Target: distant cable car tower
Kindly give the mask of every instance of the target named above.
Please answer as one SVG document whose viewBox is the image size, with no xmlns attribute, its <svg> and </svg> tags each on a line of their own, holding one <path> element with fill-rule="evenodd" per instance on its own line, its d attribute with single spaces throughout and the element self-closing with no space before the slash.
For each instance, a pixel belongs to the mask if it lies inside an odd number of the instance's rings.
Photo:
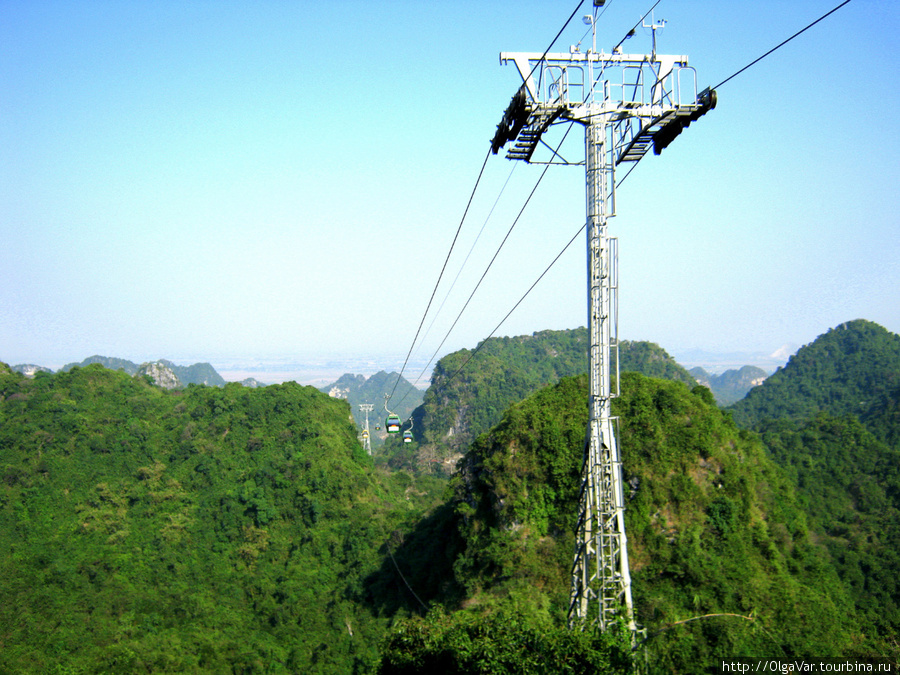
<svg viewBox="0 0 900 675">
<path fill-rule="evenodd" d="M 360 411 L 365 413 L 365 425 L 362 434 L 363 446 L 367 454 L 372 455 L 370 439 L 369 426 L 368 413 L 373 411 L 375 405 L 366 403 L 364 404 L 359 404 Z"/>
<path fill-rule="evenodd" d="M 621 612 L 632 633 L 635 629 L 625 527 L 621 462 L 615 434 L 616 419 L 611 416 L 611 399 L 618 395 L 617 278 L 617 241 L 607 234 L 608 219 L 615 215 L 616 168 L 623 163 L 637 163 L 652 146 L 657 155 L 686 127 L 716 105 L 716 91 L 697 92 L 696 72 L 688 66 L 688 57 L 656 55 L 656 30 L 664 24 L 645 25 L 654 32 L 651 55 L 622 54 L 621 46 L 634 29 L 608 54 L 596 51 L 596 11 L 606 0 L 594 0 L 594 14 L 583 17 L 593 30 L 592 48 L 583 53 L 577 45 L 567 53 L 500 53 L 501 64 L 514 63 L 523 80 L 499 124 L 491 146 L 495 155 L 508 141 L 507 159 L 546 164 L 584 164 L 586 176 L 588 326 L 590 337 L 590 381 L 589 422 L 585 443 L 580 502 L 568 619 L 570 629 L 595 625 L 606 631 Z M 568 162 L 542 141 L 542 135 L 554 124 L 577 122 L 585 127 L 585 161 Z M 532 159 L 540 142 L 553 153 L 544 162 Z"/>
</svg>

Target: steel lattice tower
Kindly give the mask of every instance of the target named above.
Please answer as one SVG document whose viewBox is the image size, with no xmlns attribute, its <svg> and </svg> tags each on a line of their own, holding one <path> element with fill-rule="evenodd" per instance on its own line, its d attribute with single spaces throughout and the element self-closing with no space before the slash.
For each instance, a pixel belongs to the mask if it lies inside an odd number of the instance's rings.
<svg viewBox="0 0 900 675">
<path fill-rule="evenodd" d="M 615 215 L 616 168 L 623 163 L 637 163 L 652 146 L 657 155 L 686 127 L 716 105 L 715 91 L 697 93 L 696 74 L 688 65 L 686 56 L 657 56 L 654 31 L 660 26 L 652 23 L 653 49 L 650 55 L 623 54 L 618 44 L 611 54 L 596 53 L 596 29 L 594 25 L 593 48 L 584 53 L 574 46 L 569 53 L 500 53 L 501 64 L 513 62 L 524 81 L 506 111 L 491 144 L 494 154 L 509 141 L 508 158 L 533 163 L 584 164 L 586 179 L 588 325 L 590 338 L 590 375 L 589 420 L 584 450 L 580 507 L 572 572 L 569 625 L 574 628 L 597 625 L 604 631 L 620 615 L 631 630 L 635 630 L 625 527 L 623 477 L 610 401 L 618 394 L 617 305 L 617 245 L 608 233 L 608 220 Z M 541 138 L 553 125 L 579 123 L 585 128 L 585 161 L 567 162 Z M 533 158 L 540 142 L 553 153 L 545 162 Z M 593 25 L 595 17 L 588 15 L 584 21 Z"/>
<path fill-rule="evenodd" d="M 372 453 L 371 448 L 368 413 L 373 411 L 374 407 L 374 404 L 359 404 L 360 411 L 365 413 L 365 425 L 362 434 L 363 446 L 367 454 L 371 455 Z"/>
</svg>

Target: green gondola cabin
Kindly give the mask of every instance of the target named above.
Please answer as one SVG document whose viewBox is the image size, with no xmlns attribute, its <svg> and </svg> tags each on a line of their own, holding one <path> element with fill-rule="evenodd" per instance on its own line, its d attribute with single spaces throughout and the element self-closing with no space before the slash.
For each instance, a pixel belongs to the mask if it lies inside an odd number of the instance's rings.
<svg viewBox="0 0 900 675">
<path fill-rule="evenodd" d="M 385 428 L 388 434 L 395 433 L 399 433 L 401 429 L 401 422 L 400 417 L 394 414 L 391 414 L 386 418 L 385 423 Z"/>
</svg>

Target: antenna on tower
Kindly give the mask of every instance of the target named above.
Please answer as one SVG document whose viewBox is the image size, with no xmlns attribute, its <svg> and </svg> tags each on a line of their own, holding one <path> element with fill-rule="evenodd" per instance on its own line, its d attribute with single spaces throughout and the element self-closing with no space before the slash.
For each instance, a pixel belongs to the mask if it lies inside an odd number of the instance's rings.
<svg viewBox="0 0 900 675">
<path fill-rule="evenodd" d="M 656 22 L 654 18 L 653 10 L 651 10 L 651 21 L 649 25 L 644 23 L 642 18 L 641 22 L 642 28 L 651 28 L 651 61 L 655 61 L 657 48 L 656 31 L 664 28 L 667 23 L 665 19 L 661 19 L 659 23 Z"/>
</svg>

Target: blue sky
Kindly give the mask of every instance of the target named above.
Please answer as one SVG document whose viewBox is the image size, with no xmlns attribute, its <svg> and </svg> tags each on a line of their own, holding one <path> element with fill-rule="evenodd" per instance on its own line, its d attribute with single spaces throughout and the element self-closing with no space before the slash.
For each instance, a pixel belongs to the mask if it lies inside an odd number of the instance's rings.
<svg viewBox="0 0 900 675">
<path fill-rule="evenodd" d="M 543 51 L 578 4 L 574 1 L 200 2 L 0 0 L 0 228 L 6 253 L 0 272 L 0 361 L 58 366 L 96 353 L 139 361 L 158 358 L 219 363 L 274 359 L 360 358 L 398 370 L 412 341 L 499 119 L 520 82 L 513 65 L 500 66 L 499 51 Z M 892 1 L 855 0 L 721 88 L 718 107 L 684 132 L 661 156 L 646 156 L 620 188 L 611 233 L 620 239 L 620 338 L 655 341 L 671 352 L 772 352 L 784 345 L 800 346 L 843 321 L 864 317 L 900 333 L 897 112 L 900 8 Z M 485 280 L 438 355 L 477 344 L 503 317 L 584 222 L 584 169 L 559 167 L 545 178 Z M 835 1 L 749 2 L 661 1 L 654 17 L 667 20 L 657 51 L 688 56 L 702 86 L 715 85 L 839 3 Z M 484 224 L 471 258 L 413 360 L 432 356 L 542 170 L 497 156 L 490 159 L 444 280 L 451 281 Z M 580 237 L 498 332 L 505 336 L 586 324 L 584 243 Z M 598 48 L 611 49 L 652 3 L 610 0 L 598 24 Z M 588 1 L 553 49 L 565 51 L 584 37 Z M 626 51 L 649 52 L 650 33 L 639 28 Z M 508 185 L 489 220 L 488 214 L 507 178 Z"/>
</svg>

